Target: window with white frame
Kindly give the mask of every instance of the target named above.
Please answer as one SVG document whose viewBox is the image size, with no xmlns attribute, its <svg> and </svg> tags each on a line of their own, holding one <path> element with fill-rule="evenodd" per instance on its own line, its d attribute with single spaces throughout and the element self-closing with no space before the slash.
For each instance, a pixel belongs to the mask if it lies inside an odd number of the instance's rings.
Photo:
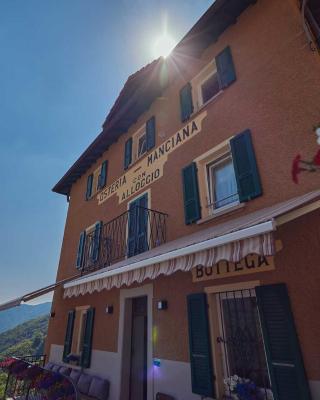
<svg viewBox="0 0 320 400">
<path fill-rule="evenodd" d="M 144 130 L 137 135 L 137 150 L 136 159 L 138 159 L 140 158 L 146 153 L 147 149 L 147 142 L 146 133 Z"/>
<path fill-rule="evenodd" d="M 202 105 L 206 103 L 212 98 L 220 92 L 220 89 L 217 72 L 213 72 L 208 76 L 205 79 L 200 85 L 199 89 L 200 91 L 200 105 Z"/>
<path fill-rule="evenodd" d="M 207 181 L 209 197 L 209 207 L 213 212 L 220 209 L 234 205 L 239 203 L 239 199 L 235 174 L 232 158 L 230 153 L 228 153 L 207 164 Z"/>
<path fill-rule="evenodd" d="M 221 91 L 219 83 L 218 75 L 215 62 L 210 62 L 207 66 L 202 69 L 199 74 L 194 77 L 191 82 L 193 93 L 193 97 L 196 102 L 196 109 L 198 109 L 208 102 L 217 95 Z"/>
</svg>

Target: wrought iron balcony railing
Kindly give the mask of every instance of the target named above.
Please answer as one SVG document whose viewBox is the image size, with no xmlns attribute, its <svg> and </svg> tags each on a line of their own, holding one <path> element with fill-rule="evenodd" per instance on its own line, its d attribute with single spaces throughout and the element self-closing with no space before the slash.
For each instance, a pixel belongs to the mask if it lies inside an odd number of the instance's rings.
<svg viewBox="0 0 320 400">
<path fill-rule="evenodd" d="M 161 245 L 166 242 L 166 224 L 167 214 L 157 211 L 139 206 L 135 206 L 121 215 L 102 225 L 97 224 L 93 230 L 86 235 L 82 260 L 81 269 L 83 273 L 94 270 L 106 267 L 117 261 L 139 254 Z"/>
</svg>

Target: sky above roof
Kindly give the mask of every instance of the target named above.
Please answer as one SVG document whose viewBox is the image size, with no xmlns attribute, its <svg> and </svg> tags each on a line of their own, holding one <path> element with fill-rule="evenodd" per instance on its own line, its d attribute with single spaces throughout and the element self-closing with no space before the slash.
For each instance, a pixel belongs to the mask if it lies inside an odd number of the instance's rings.
<svg viewBox="0 0 320 400">
<path fill-rule="evenodd" d="M 128 76 L 154 59 L 154 44 L 166 25 L 171 36 L 177 40 L 181 39 L 211 4 L 212 0 L 98 0 L 27 0 L 1 0 L 0 5 L 0 173 L 1 184 L 0 205 L 1 226 L 0 233 L 0 303 L 56 281 L 55 280 L 67 209 L 66 197 L 52 193 L 51 189 L 78 157 L 98 134 L 106 116 Z M 48 300 L 42 297 L 38 302 Z"/>
</svg>

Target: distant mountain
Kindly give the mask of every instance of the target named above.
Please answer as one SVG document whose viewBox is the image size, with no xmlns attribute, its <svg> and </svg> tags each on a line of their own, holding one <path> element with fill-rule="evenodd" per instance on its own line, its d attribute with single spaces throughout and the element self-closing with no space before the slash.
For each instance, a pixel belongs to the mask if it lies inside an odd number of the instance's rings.
<svg viewBox="0 0 320 400">
<path fill-rule="evenodd" d="M 15 327 L 16 326 L 25 322 L 33 319 L 40 316 L 46 315 L 50 313 L 51 306 L 51 302 L 48 302 L 36 305 L 31 305 L 23 304 L 17 307 L 4 311 L 0 311 L 0 333 L 4 332 Z"/>
<path fill-rule="evenodd" d="M 47 332 L 49 317 L 49 315 L 45 315 L 31 320 L 19 325 L 14 328 L 0 334 L 0 358 L 5 355 L 23 356 L 28 355 L 38 355 L 43 354 L 44 348 L 44 342 Z"/>
</svg>

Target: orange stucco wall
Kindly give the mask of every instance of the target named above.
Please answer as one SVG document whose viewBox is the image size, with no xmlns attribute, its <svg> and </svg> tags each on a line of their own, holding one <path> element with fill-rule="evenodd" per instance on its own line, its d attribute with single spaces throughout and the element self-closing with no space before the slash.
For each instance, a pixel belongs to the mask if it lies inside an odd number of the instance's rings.
<svg viewBox="0 0 320 400">
<path fill-rule="evenodd" d="M 155 357 L 178 361 L 189 361 L 189 353 L 186 296 L 191 293 L 203 292 L 205 287 L 249 281 L 259 280 L 261 284 L 286 283 L 288 289 L 294 317 L 301 346 L 308 378 L 312 380 L 320 380 L 320 358 L 318 340 L 320 333 L 320 321 L 317 317 L 320 312 L 320 293 L 319 242 L 320 236 L 319 225 L 316 221 L 320 218 L 320 211 L 316 211 L 279 227 L 276 237 L 282 241 L 283 249 L 275 255 L 275 270 L 271 271 L 216 280 L 210 280 L 199 283 L 193 283 L 191 273 L 179 272 L 167 277 L 161 276 L 153 281 L 153 323 L 156 334 L 153 349 Z M 95 326 L 93 340 L 93 349 L 114 352 L 119 351 L 118 345 L 120 288 L 69 299 L 61 301 L 62 289 L 56 292 L 56 299 L 53 308 L 56 313 L 55 317 L 50 320 L 50 327 L 47 340 L 47 352 L 51 343 L 63 345 L 67 320 L 67 314 L 69 310 L 81 305 L 89 305 L 96 308 Z M 164 299 L 168 301 L 168 310 L 159 312 L 156 307 L 157 301 Z M 114 306 L 114 313 L 109 315 L 104 312 L 107 304 Z M 151 282 L 146 280 L 142 285 Z"/>
<path fill-rule="evenodd" d="M 320 58 L 318 54 L 310 51 L 303 30 L 297 2 L 293 0 L 259 0 L 241 15 L 237 23 L 228 28 L 216 43 L 207 48 L 199 60 L 188 60 L 187 68 L 137 122 L 73 185 L 64 236 L 58 273 L 58 280 L 75 274 L 75 259 L 80 232 L 88 226 L 99 220 L 107 222 L 127 209 L 127 202 L 119 205 L 117 196 L 112 197 L 99 207 L 95 198 L 85 202 L 86 177 L 95 170 L 104 159 L 109 160 L 108 185 L 123 173 L 124 142 L 151 116 L 155 114 L 157 130 L 156 146 L 181 128 L 179 102 L 179 90 L 224 48 L 230 44 L 238 80 L 204 108 L 209 114 L 203 122 L 202 132 L 169 156 L 164 168 L 164 176 L 151 186 L 151 208 L 168 213 L 167 239 L 171 240 L 250 212 L 315 189 L 319 186 L 318 175 L 304 174 L 299 185 L 292 183 L 290 174 L 292 158 L 299 152 L 308 159 L 317 151 L 315 136 L 311 133 L 313 125 L 320 122 Z M 251 129 L 256 156 L 262 182 L 263 196 L 249 202 L 235 214 L 223 216 L 202 225 L 185 226 L 182 195 L 181 170 L 194 159 L 231 136 L 247 128 Z M 285 247 L 276 257 L 276 271 L 256 275 L 262 283 L 287 282 L 304 354 L 309 379 L 320 379 L 320 357 L 314 350 L 317 346 L 316 339 L 320 333 L 319 319 L 314 317 L 318 311 L 320 275 L 318 265 L 319 254 L 318 247 L 319 233 L 315 218 L 319 216 L 318 212 L 281 227 L 278 233 Z M 154 348 L 155 356 L 182 361 L 188 360 L 187 321 L 185 297 L 189 292 L 203 290 L 204 284 L 193 284 L 190 274 L 178 273 L 170 277 L 161 277 L 154 281 L 154 299 L 166 298 L 170 308 L 165 312 L 157 312 L 154 308 L 154 324 L 158 329 L 158 339 Z M 94 332 L 94 348 L 109 351 L 117 351 L 117 342 L 119 310 L 119 290 L 114 289 L 63 301 L 61 288 L 56 290 L 53 305 L 56 315 L 50 322 L 47 343 L 47 351 L 51 343 L 63 344 L 68 310 L 78 305 L 89 304 L 96 307 L 96 326 L 101 327 Z M 104 311 L 105 305 L 110 303 L 115 307 L 114 315 L 106 315 Z M 235 282 L 236 278 L 228 278 L 218 284 Z M 175 339 L 171 332 L 179 332 Z M 249 279 L 245 276 L 238 281 Z"/>
</svg>

